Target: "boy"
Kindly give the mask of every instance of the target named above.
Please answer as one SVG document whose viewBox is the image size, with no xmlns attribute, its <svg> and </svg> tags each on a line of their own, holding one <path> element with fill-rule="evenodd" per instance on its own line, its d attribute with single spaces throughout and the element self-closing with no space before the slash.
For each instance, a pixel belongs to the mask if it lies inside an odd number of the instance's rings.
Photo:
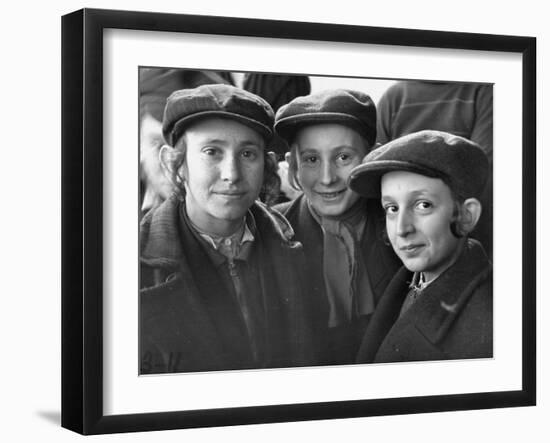
<svg viewBox="0 0 550 443">
<path fill-rule="evenodd" d="M 483 191 L 488 173 L 488 159 L 479 146 L 465 138 L 438 131 L 421 131 L 397 139 L 372 152 L 350 175 L 350 187 L 363 196 L 379 198 L 386 214 L 387 237 L 404 265 L 390 282 L 367 330 L 357 357 L 357 363 L 479 358 L 492 357 L 492 266 L 481 244 L 467 236 L 475 227 L 481 214 L 480 196 Z"/>
</svg>

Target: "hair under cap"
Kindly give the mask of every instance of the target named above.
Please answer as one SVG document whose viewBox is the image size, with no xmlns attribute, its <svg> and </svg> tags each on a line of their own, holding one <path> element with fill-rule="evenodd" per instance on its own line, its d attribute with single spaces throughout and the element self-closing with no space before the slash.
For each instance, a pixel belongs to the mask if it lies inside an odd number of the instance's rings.
<svg viewBox="0 0 550 443">
<path fill-rule="evenodd" d="M 363 92 L 343 89 L 332 89 L 313 94 L 296 98 L 278 110 L 275 120 L 275 131 L 290 144 L 293 140 L 297 130 L 306 125 L 326 123 L 337 123 L 350 127 L 355 130 L 367 140 L 369 147 L 374 145 L 376 137 L 376 108 L 371 98 Z"/>
<path fill-rule="evenodd" d="M 431 130 L 424 130 L 398 138 L 369 153 L 363 160 L 362 164 L 352 170 L 348 179 L 348 184 L 351 189 L 361 195 L 368 198 L 379 198 L 381 177 L 387 172 L 403 170 L 441 179 L 450 186 L 452 191 L 464 198 L 474 197 L 479 198 L 485 186 L 489 170 L 488 158 L 482 149 L 475 143 L 465 138 L 444 132 Z"/>
<path fill-rule="evenodd" d="M 175 145 L 187 127 L 198 120 L 210 117 L 218 117 L 231 119 L 243 124 L 257 131 L 267 140 L 271 139 L 274 118 L 274 114 L 270 105 L 259 96 L 233 86 L 220 84 L 198 86 L 193 89 L 184 89 L 176 91 L 168 97 L 164 113 L 162 130 L 165 141 L 171 146 Z"/>
</svg>

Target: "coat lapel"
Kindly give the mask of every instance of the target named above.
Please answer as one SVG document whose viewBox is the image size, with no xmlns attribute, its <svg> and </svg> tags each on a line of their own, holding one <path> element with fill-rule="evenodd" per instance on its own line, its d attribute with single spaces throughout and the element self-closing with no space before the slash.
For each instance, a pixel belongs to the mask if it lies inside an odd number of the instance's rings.
<svg viewBox="0 0 550 443">
<path fill-rule="evenodd" d="M 452 322 L 460 313 L 472 294 L 474 289 L 478 286 L 480 280 L 485 278 L 492 267 L 483 250 L 475 242 L 471 241 L 464 246 L 465 249 L 455 264 L 445 271 L 431 284 L 423 290 L 419 298 L 403 316 L 401 320 L 414 323 L 415 327 L 432 343 L 436 344 L 443 340 Z"/>
</svg>

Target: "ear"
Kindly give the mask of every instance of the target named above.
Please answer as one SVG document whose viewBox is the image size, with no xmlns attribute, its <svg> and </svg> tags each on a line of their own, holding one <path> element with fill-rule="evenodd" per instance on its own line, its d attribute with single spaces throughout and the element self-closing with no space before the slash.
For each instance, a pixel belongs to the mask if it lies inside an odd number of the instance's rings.
<svg viewBox="0 0 550 443">
<path fill-rule="evenodd" d="M 284 158 L 285 156 L 285 160 L 288 164 L 289 163 L 291 158 L 291 154 L 290 152 L 286 152 Z"/>
<path fill-rule="evenodd" d="M 180 160 L 180 152 L 168 145 L 164 145 L 160 148 L 159 155 L 160 163 L 164 173 L 174 185 L 180 187 L 185 181 L 187 173 L 184 161 L 182 168 L 182 163 Z"/>
<path fill-rule="evenodd" d="M 298 163 L 297 159 L 299 150 L 299 145 L 294 141 L 290 146 L 290 151 L 285 154 L 285 159 L 288 165 L 288 171 L 289 183 L 291 183 L 293 188 L 300 191 L 302 190 L 301 184 L 298 177 Z"/>
<path fill-rule="evenodd" d="M 462 212 L 460 220 L 460 224 L 465 232 L 470 233 L 474 229 L 478 222 L 481 215 L 482 209 L 481 203 L 478 199 L 474 198 L 468 198 L 463 202 L 462 207 Z"/>
<path fill-rule="evenodd" d="M 158 157 L 159 155 L 159 162 L 162 170 L 165 176 L 170 177 L 171 173 L 172 163 L 171 158 L 172 160 L 172 151 L 171 153 L 172 148 L 165 144 L 159 149 Z"/>
<path fill-rule="evenodd" d="M 299 148 L 298 143 L 294 142 L 288 147 L 290 147 L 290 151 L 285 154 L 285 159 L 289 165 L 289 169 L 296 171 L 297 171 L 298 167 L 298 161 L 297 157 L 298 157 Z"/>
<path fill-rule="evenodd" d="M 159 149 L 159 160 L 162 167 L 163 171 L 168 172 L 169 176 L 173 171 L 173 148 L 165 144 Z"/>
</svg>

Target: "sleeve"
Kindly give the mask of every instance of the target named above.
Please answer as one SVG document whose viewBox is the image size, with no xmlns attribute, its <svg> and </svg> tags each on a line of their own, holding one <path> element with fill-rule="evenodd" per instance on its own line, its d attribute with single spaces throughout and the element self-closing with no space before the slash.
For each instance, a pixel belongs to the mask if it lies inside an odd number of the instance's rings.
<svg viewBox="0 0 550 443">
<path fill-rule="evenodd" d="M 484 85 L 477 91 L 475 110 L 476 113 L 474 125 L 471 136 L 471 140 L 475 142 L 481 146 L 487 155 L 491 165 L 493 161 L 493 85 Z"/>
</svg>

